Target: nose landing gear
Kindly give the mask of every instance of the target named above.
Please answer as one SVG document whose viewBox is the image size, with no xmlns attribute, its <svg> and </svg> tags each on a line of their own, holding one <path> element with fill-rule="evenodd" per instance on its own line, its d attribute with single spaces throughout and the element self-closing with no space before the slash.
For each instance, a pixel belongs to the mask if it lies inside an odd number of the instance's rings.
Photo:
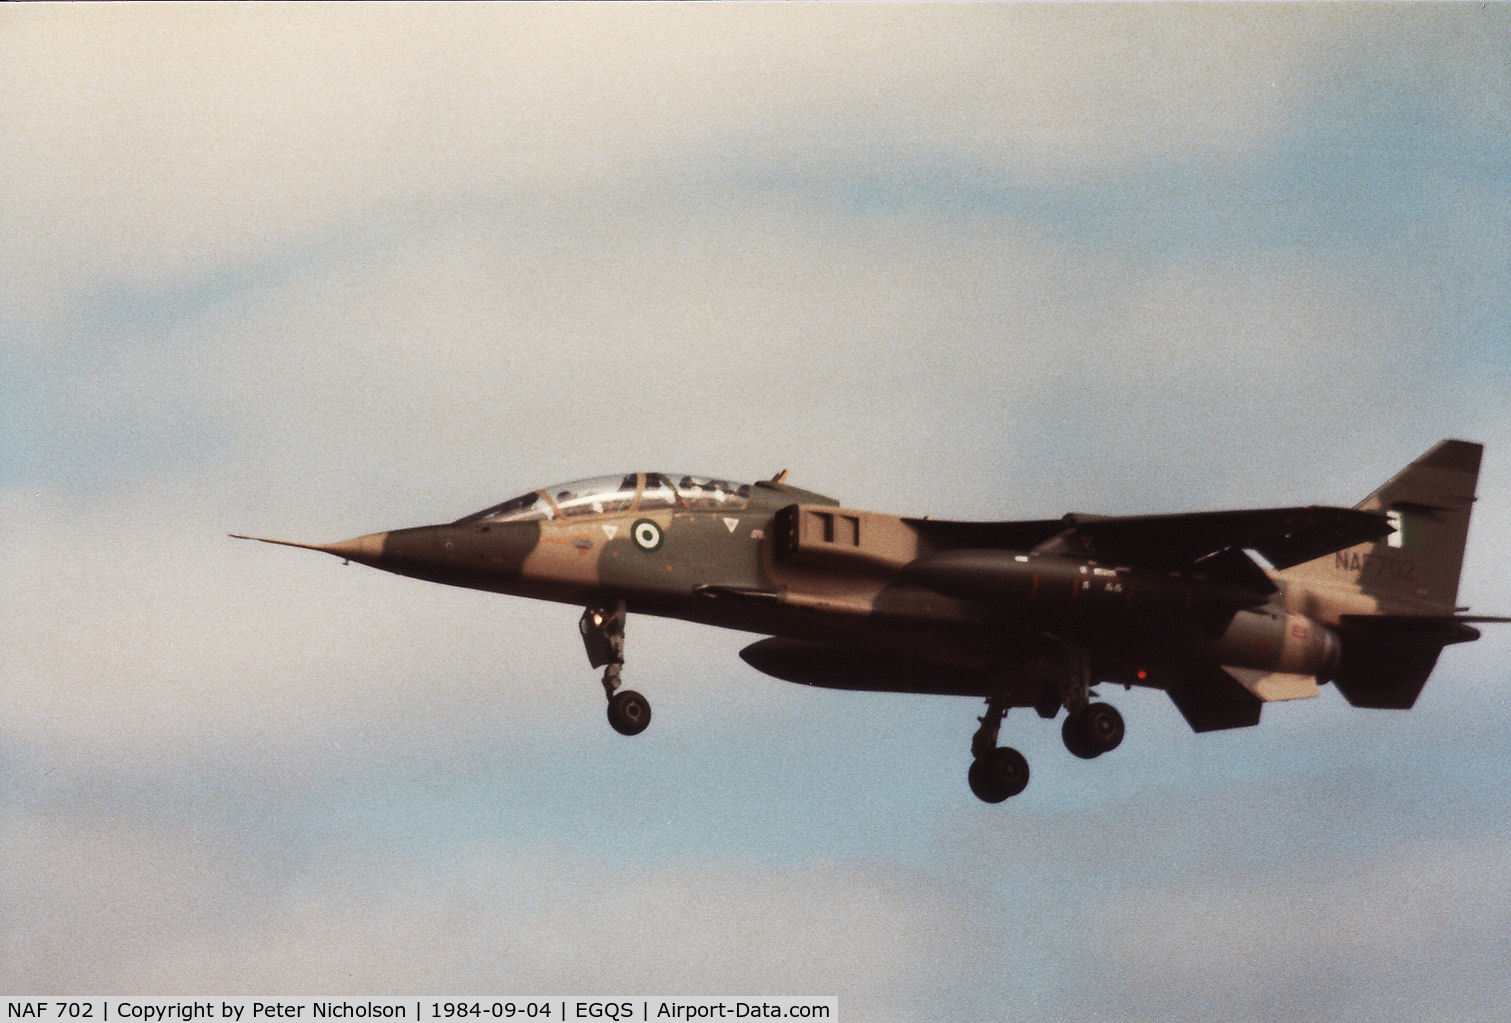
<svg viewBox="0 0 1511 1023">
<path fill-rule="evenodd" d="M 643 732 L 649 725 L 651 718 L 650 704 L 644 696 L 632 690 L 621 690 L 621 673 L 624 661 L 624 641 L 627 612 L 625 601 L 618 598 L 612 605 L 594 604 L 586 608 L 579 622 L 579 627 L 591 667 L 605 667 L 602 682 L 608 702 L 607 714 L 610 725 L 622 735 L 633 736 Z"/>
</svg>

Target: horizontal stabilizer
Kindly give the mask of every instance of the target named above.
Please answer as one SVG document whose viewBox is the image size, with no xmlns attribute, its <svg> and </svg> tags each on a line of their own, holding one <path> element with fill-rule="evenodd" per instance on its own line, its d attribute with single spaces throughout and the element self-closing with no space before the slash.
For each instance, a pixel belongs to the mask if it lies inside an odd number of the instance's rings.
<svg viewBox="0 0 1511 1023">
<path fill-rule="evenodd" d="M 1342 645 L 1342 657 L 1333 682 L 1353 706 L 1370 708 L 1409 709 L 1414 705 L 1444 646 L 1475 640 L 1481 634 L 1468 623 L 1500 622 L 1506 619 L 1484 616 L 1344 615 L 1339 622 L 1338 630 Z"/>
<path fill-rule="evenodd" d="M 1339 621 L 1339 627 L 1347 633 L 1365 638 L 1372 643 L 1395 640 L 1420 644 L 1427 643 L 1443 646 L 1472 641 L 1480 637 L 1480 632 L 1472 624 L 1511 623 L 1511 618 L 1488 616 L 1446 615 L 1342 615 Z"/>
</svg>

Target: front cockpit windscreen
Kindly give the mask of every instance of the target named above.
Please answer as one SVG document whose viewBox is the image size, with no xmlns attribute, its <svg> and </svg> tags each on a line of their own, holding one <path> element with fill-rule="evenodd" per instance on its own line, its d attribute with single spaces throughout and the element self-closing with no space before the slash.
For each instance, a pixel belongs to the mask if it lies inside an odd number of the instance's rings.
<svg viewBox="0 0 1511 1023">
<path fill-rule="evenodd" d="M 599 477 L 556 485 L 528 493 L 459 520 L 457 524 L 540 521 L 581 516 L 670 508 L 681 511 L 738 511 L 747 507 L 752 485 L 702 476 L 651 472 Z"/>
</svg>

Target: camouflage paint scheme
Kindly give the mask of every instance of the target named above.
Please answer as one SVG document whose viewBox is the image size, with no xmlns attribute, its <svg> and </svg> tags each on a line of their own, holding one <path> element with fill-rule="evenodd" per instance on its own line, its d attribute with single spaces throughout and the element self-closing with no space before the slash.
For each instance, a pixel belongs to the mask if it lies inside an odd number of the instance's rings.
<svg viewBox="0 0 1511 1023">
<path fill-rule="evenodd" d="M 1109 751 L 1123 739 L 1123 720 L 1109 705 L 1091 702 L 1095 683 L 1163 689 L 1197 732 L 1254 725 L 1265 702 L 1317 696 L 1319 682 L 1333 682 L 1355 706 L 1410 708 L 1444 646 L 1478 638 L 1472 623 L 1505 620 L 1464 616 L 1455 601 L 1481 453 L 1478 443 L 1442 441 L 1353 509 L 1314 507 L 1109 518 L 1074 514 L 1053 520 L 973 523 L 902 517 L 840 507 L 833 498 L 788 486 L 784 476 L 752 484 L 644 471 L 544 488 L 446 525 L 401 529 L 326 545 L 291 544 L 423 580 L 585 606 L 581 629 L 591 664 L 603 668 L 613 727 L 634 735 L 650 722 L 649 703 L 618 685 L 627 614 L 659 615 L 765 635 L 741 653 L 749 664 L 780 679 L 835 688 L 976 696 L 988 702 L 972 744 L 971 788 L 993 803 L 1022 791 L 1029 771 L 1020 754 L 995 744 L 1002 717 L 1010 707 L 1031 707 L 1048 719 L 1067 709 L 1063 732 L 1067 748 L 1087 759 Z"/>
</svg>

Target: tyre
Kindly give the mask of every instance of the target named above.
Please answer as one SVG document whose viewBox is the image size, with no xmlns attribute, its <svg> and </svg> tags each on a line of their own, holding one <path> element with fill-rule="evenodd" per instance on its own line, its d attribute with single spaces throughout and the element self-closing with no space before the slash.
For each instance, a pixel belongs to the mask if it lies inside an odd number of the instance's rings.
<svg viewBox="0 0 1511 1023">
<path fill-rule="evenodd" d="M 624 690 L 611 697 L 608 707 L 608 719 L 612 727 L 622 735 L 631 736 L 641 733 L 648 727 L 651 719 L 651 709 L 648 701 L 637 692 Z"/>
</svg>

